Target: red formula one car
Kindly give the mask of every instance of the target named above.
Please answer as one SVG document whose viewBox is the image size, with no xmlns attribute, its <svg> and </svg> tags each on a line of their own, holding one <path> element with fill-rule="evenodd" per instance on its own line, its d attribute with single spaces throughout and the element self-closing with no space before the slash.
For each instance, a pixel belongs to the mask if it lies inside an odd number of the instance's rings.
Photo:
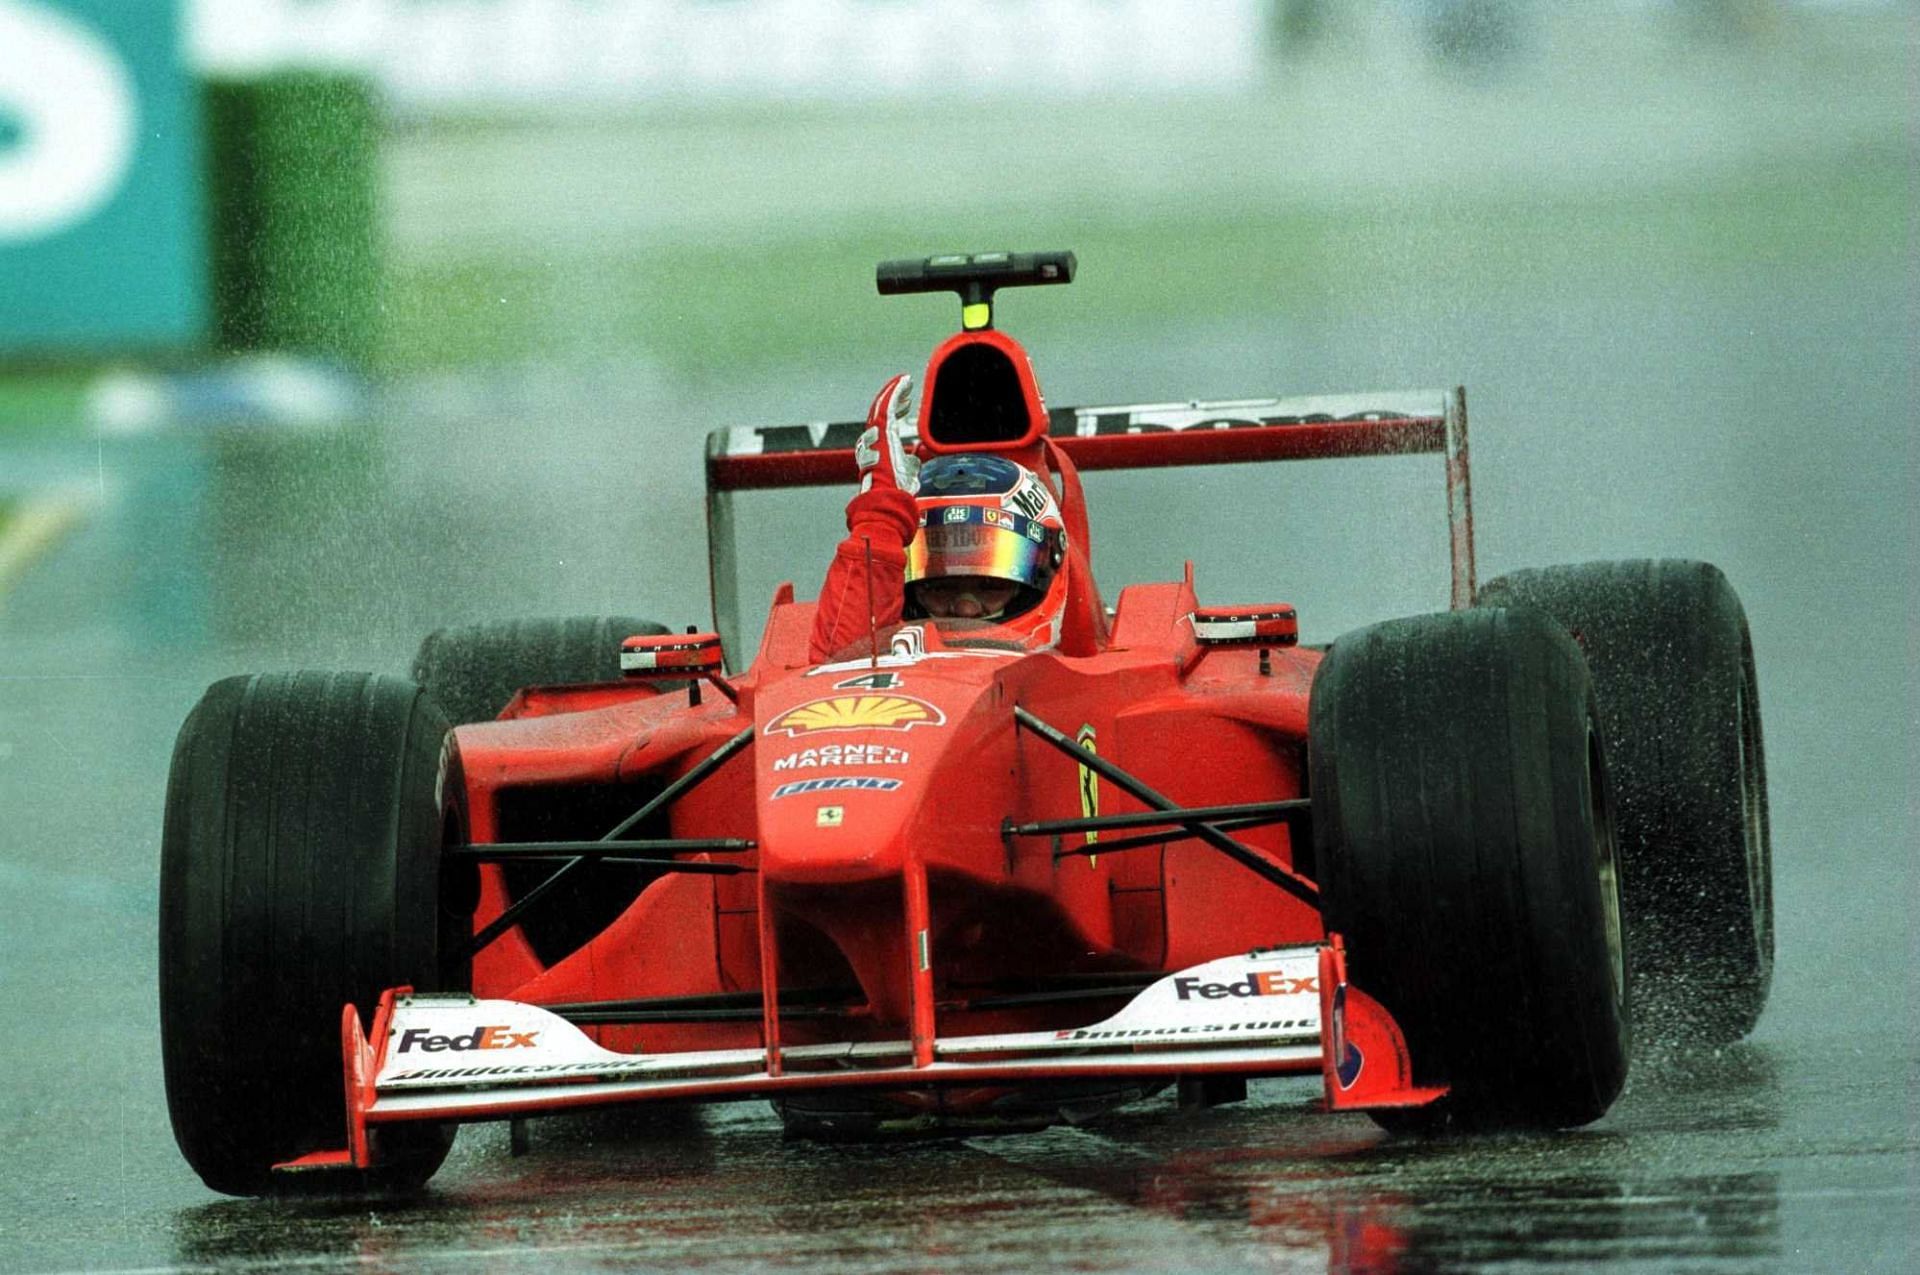
<svg viewBox="0 0 1920 1275">
<path fill-rule="evenodd" d="M 1682 561 L 1599 563 L 1519 572 L 1475 589 L 1464 395 L 1459 391 L 1045 410 L 1024 350 L 991 325 L 997 288 L 1071 281 L 1071 253 L 943 257 L 882 265 L 882 291 L 956 290 L 966 325 L 931 356 L 916 421 L 918 453 L 964 476 L 1006 462 L 1040 483 L 920 520 L 1008 530 L 1049 546 L 1054 623 L 1012 642 L 972 619 L 878 615 L 853 647 L 811 659 L 815 605 L 778 589 L 756 654 L 730 674 L 718 633 L 678 635 L 628 619 L 575 619 L 445 628 L 425 640 L 411 677 L 310 673 L 234 677 L 213 685 L 180 731 L 167 798 L 161 910 L 161 1006 L 169 1108 L 186 1159 L 215 1190 L 258 1193 L 280 1172 L 322 1168 L 382 1186 L 417 1186 L 443 1160 L 455 1125 L 624 1102 L 770 1098 L 792 1132 L 822 1136 L 1028 1128 L 1088 1116 L 1172 1086 L 1187 1106 L 1232 1102 L 1252 1077 L 1318 1075 L 1331 1108 L 1364 1110 L 1391 1128 L 1578 1125 L 1601 1117 L 1624 1083 L 1631 1023 L 1725 1041 L 1749 1030 L 1765 1001 L 1773 950 L 1764 769 L 1752 655 L 1740 602 L 1714 567 Z M 1109 606 L 1095 586 L 1079 470 L 1440 452 L 1452 535 L 1452 610 L 1364 627 L 1321 650 L 1300 645 L 1291 607 L 1235 596 L 1197 597 L 1193 577 L 1126 587 Z M 747 488 L 854 482 L 856 424 L 715 432 L 707 454 L 717 630 L 734 632 L 733 494 Z M 1022 520 L 1041 505 L 1058 510 L 1058 540 Z"/>
</svg>

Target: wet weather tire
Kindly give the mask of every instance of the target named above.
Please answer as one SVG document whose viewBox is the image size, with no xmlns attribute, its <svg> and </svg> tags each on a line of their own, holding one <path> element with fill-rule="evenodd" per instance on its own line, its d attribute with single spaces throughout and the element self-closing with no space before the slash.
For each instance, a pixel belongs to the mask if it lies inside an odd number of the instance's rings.
<svg viewBox="0 0 1920 1275">
<path fill-rule="evenodd" d="M 347 1146 L 340 1028 L 343 1005 L 354 1004 L 366 1021 L 382 990 L 399 985 L 441 990 L 466 986 L 466 968 L 444 959 L 471 924 L 442 880 L 442 849 L 449 838 L 464 840 L 459 759 L 442 712 L 411 681 L 368 674 L 298 673 L 228 678 L 211 686 L 179 731 L 167 791 L 161 868 L 159 984 L 164 1071 L 169 1111 L 180 1150 L 209 1187 L 233 1195 L 266 1191 L 274 1163 Z M 362 1185 L 384 1189 L 414 1188 L 437 1170 L 452 1142 L 452 1129 L 426 1125 L 374 1130 L 377 1170 Z"/>
<path fill-rule="evenodd" d="M 572 617 L 499 621 L 445 627 L 429 634 L 420 644 L 410 674 L 437 701 L 456 725 L 495 719 L 517 691 L 532 685 L 556 685 L 620 681 L 619 652 L 621 640 L 628 636 L 669 632 L 663 625 L 627 617 Z"/>
<path fill-rule="evenodd" d="M 1711 564 L 1683 559 L 1589 563 L 1520 571 L 1490 581 L 1479 593 L 1483 605 L 1536 608 L 1573 634 L 1586 653 L 1608 741 L 1630 958 L 1635 972 L 1636 1021 L 1644 1035 L 1709 1043 L 1733 1042 L 1751 1031 L 1767 1001 L 1774 956 L 1770 842 L 1761 715 L 1749 628 L 1741 602 L 1723 574 Z"/>
<path fill-rule="evenodd" d="M 1627 1067 L 1626 968 L 1622 956 L 1604 757 L 1587 671 L 1575 644 L 1543 618 L 1528 612 L 1474 611 L 1390 621 L 1340 637 L 1316 674 L 1310 701 L 1310 761 L 1315 841 L 1327 928 L 1345 938 L 1351 981 L 1384 1005 L 1405 1033 L 1417 1084 L 1450 1084 L 1449 1097 L 1413 1121 L 1388 1114 L 1381 1122 L 1572 1127 L 1602 1116 L 1623 1085 Z"/>
</svg>

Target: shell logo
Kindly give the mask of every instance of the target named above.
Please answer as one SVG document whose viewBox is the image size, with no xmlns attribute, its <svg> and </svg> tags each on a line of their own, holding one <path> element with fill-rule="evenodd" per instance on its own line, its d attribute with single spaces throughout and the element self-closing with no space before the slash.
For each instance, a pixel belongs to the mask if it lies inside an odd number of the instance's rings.
<svg viewBox="0 0 1920 1275">
<path fill-rule="evenodd" d="M 793 737 L 819 732 L 882 729 L 903 731 L 917 725 L 943 726 L 946 718 L 939 708 L 920 699 L 907 696 L 874 694 L 825 698 L 808 702 L 779 715 L 764 729 L 767 735 L 783 733 Z"/>
</svg>

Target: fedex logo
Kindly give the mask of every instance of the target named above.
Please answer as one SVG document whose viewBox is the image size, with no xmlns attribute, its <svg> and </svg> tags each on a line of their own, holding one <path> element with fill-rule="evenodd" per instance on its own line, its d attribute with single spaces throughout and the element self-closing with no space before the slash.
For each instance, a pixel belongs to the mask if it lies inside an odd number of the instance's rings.
<svg viewBox="0 0 1920 1275">
<path fill-rule="evenodd" d="M 1247 978 L 1231 983 L 1206 982 L 1194 977 L 1176 977 L 1175 988 L 1178 999 L 1186 1001 L 1196 997 L 1210 1000 L 1259 996 L 1305 994 L 1317 994 L 1317 976 L 1297 978 L 1274 971 L 1248 972 Z"/>
<path fill-rule="evenodd" d="M 418 1048 L 423 1052 L 490 1050 L 535 1047 L 538 1031 L 515 1032 L 503 1025 L 476 1027 L 472 1032 L 456 1036 L 435 1034 L 424 1028 L 410 1028 L 403 1034 L 397 1052 L 404 1053 Z"/>
</svg>

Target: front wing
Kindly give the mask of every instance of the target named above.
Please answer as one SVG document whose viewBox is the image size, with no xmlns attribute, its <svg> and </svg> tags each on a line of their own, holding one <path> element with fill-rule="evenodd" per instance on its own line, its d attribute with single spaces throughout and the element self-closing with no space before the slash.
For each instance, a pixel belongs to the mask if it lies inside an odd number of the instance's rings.
<svg viewBox="0 0 1920 1275">
<path fill-rule="evenodd" d="M 1164 975 L 1108 1019 L 1082 1027 L 994 1035 L 935 1037 L 932 1062 L 916 1068 L 909 1039 L 642 1055 L 607 1051 L 567 1019 L 533 1004 L 394 989 L 382 996 L 369 1037 L 354 1006 L 345 1007 L 342 1020 L 349 1147 L 293 1160 L 282 1169 L 372 1167 L 378 1146 L 368 1129 L 405 1121 L 483 1121 L 642 1101 L 740 1099 L 822 1088 L 917 1089 L 940 1085 L 1023 1084 L 1102 1077 L 1267 1076 L 1321 1072 L 1330 1109 L 1423 1105 L 1446 1091 L 1414 1086 L 1403 1035 L 1382 1006 L 1346 981 L 1344 955 L 1337 936 L 1326 945 L 1261 950 Z"/>
</svg>

